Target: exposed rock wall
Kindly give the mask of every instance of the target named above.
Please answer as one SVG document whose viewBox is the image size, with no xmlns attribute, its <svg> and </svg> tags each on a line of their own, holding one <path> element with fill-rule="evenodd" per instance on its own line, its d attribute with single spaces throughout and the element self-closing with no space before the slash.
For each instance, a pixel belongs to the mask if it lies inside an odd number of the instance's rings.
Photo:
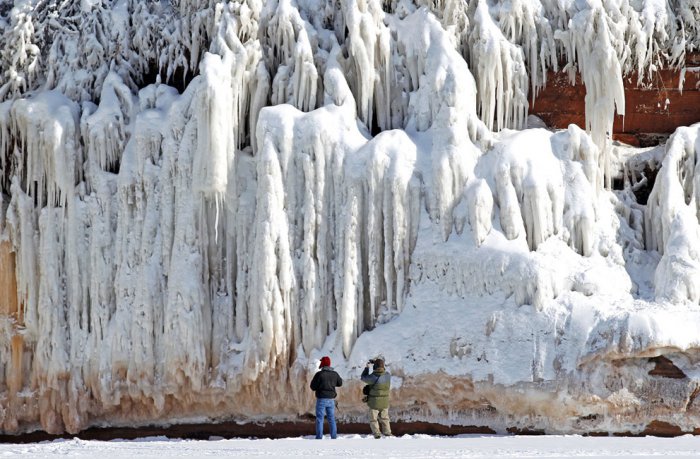
<svg viewBox="0 0 700 459">
<path fill-rule="evenodd" d="M 654 145 L 663 140 L 678 127 L 690 125 L 700 121 L 700 54 L 689 54 L 687 58 L 685 67 L 681 69 L 665 69 L 657 71 L 649 82 L 638 86 L 636 74 L 632 74 L 624 79 L 626 107 L 625 116 L 616 115 L 613 127 L 612 138 L 637 146 Z M 585 127 L 585 100 L 586 89 L 578 75 L 573 83 L 565 73 L 549 71 L 547 83 L 536 95 L 530 106 L 530 113 L 543 119 L 548 126 L 562 129 L 573 123 Z"/>
<path fill-rule="evenodd" d="M 24 352 L 24 341 L 20 331 L 23 325 L 23 313 L 18 302 L 14 253 L 11 249 L 11 244 L 7 241 L 0 241 L 0 328 L 2 335 L 0 342 L 0 352 L 10 353 L 11 357 L 8 361 L 8 365 L 0 368 L 0 386 L 6 389 L 9 397 L 13 397 L 22 389 L 24 368 L 23 362 Z"/>
</svg>

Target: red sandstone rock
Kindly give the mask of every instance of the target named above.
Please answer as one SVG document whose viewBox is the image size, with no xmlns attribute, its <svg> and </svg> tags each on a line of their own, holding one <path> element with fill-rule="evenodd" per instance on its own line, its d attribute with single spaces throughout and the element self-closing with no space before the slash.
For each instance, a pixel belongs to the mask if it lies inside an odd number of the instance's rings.
<svg viewBox="0 0 700 459">
<path fill-rule="evenodd" d="M 683 371 L 679 368 L 669 359 L 663 356 L 657 356 L 659 357 L 650 358 L 649 361 L 656 364 L 655 368 L 648 372 L 649 375 L 666 377 L 667 378 L 682 379 L 687 377 Z"/>
<path fill-rule="evenodd" d="M 671 70 L 661 70 L 656 73 L 646 87 L 637 87 L 637 76 L 633 74 L 625 77 L 626 117 L 616 116 L 613 137 L 621 141 L 637 145 L 649 142 L 648 137 L 641 134 L 656 133 L 671 134 L 678 126 L 687 126 L 700 121 L 700 71 L 686 71 L 683 90 L 678 89 L 681 71 Z M 530 113 L 540 117 L 550 126 L 557 128 L 564 128 L 573 123 L 585 129 L 585 88 L 578 76 L 573 86 L 566 74 L 549 72 L 547 79 L 547 86 L 541 90 L 530 107 Z M 700 70 L 700 55 L 688 56 L 686 64 L 688 68 L 696 68 Z"/>
<path fill-rule="evenodd" d="M 681 430 L 678 426 L 665 422 L 655 420 L 648 424 L 645 430 L 640 434 L 645 435 L 650 435 L 664 437 L 673 437 L 682 435 L 686 433 Z"/>
</svg>

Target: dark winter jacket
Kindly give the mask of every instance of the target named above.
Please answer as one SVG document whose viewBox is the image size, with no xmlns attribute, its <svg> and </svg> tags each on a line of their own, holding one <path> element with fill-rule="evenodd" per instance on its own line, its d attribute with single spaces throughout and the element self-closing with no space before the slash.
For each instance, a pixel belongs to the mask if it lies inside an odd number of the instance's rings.
<svg viewBox="0 0 700 459">
<path fill-rule="evenodd" d="M 366 367 L 361 376 L 361 381 L 371 386 L 367 398 L 367 403 L 370 408 L 376 410 L 388 409 L 389 405 L 391 375 L 383 368 L 376 368 L 370 375 L 368 367 Z"/>
<path fill-rule="evenodd" d="M 337 394 L 335 388 L 342 386 L 343 381 L 337 372 L 334 371 L 332 367 L 322 367 L 314 376 L 310 384 L 310 388 L 314 390 L 317 398 L 329 399 L 336 398 Z"/>
</svg>

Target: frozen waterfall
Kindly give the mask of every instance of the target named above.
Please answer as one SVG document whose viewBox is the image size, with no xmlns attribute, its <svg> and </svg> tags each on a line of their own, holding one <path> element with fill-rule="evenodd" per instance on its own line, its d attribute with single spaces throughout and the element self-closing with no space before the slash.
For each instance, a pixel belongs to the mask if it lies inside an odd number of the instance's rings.
<svg viewBox="0 0 700 459">
<path fill-rule="evenodd" d="M 634 74 L 642 86 L 663 66 L 682 68 L 686 52 L 700 47 L 700 8 L 695 1 L 394 0 L 78 1 L 0 0 L 0 210 L 0 253 L 3 287 L 14 289 L 0 307 L 0 424 L 2 431 L 77 432 L 91 425 L 169 423 L 197 419 L 292 419 L 309 411 L 312 395 L 305 386 L 321 355 L 330 355 L 350 387 L 340 395 L 347 421 L 361 418 L 364 412 L 356 396 L 358 365 L 382 351 L 397 380 L 393 405 L 397 418 L 569 432 L 637 431 L 656 418 L 689 430 L 698 425 L 700 410 L 696 402 L 700 343 L 700 125 L 680 128 L 669 141 L 647 205 L 635 204 L 631 189 L 611 191 L 612 179 L 623 173 L 611 135 L 614 115 L 626 113 L 623 80 Z M 558 131 L 528 127 L 528 107 L 552 71 L 581 76 L 586 88 L 586 125 Z M 651 406 L 655 387 L 648 358 L 667 355 L 687 377 L 668 390 L 666 405 Z M 444 389 L 433 377 L 438 373 L 460 397 L 453 410 L 436 401 Z"/>
</svg>

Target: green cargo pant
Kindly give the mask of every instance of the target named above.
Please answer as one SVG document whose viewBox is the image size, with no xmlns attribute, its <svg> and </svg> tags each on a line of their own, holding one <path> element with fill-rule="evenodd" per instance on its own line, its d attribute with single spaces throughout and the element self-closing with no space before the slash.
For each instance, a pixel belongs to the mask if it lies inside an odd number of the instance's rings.
<svg viewBox="0 0 700 459">
<path fill-rule="evenodd" d="M 370 426 L 372 433 L 375 437 L 380 437 L 380 424 L 381 426 L 381 432 L 385 435 L 389 436 L 392 435 L 390 426 L 390 422 L 388 413 L 388 409 L 376 410 L 370 408 L 369 411 Z"/>
</svg>

